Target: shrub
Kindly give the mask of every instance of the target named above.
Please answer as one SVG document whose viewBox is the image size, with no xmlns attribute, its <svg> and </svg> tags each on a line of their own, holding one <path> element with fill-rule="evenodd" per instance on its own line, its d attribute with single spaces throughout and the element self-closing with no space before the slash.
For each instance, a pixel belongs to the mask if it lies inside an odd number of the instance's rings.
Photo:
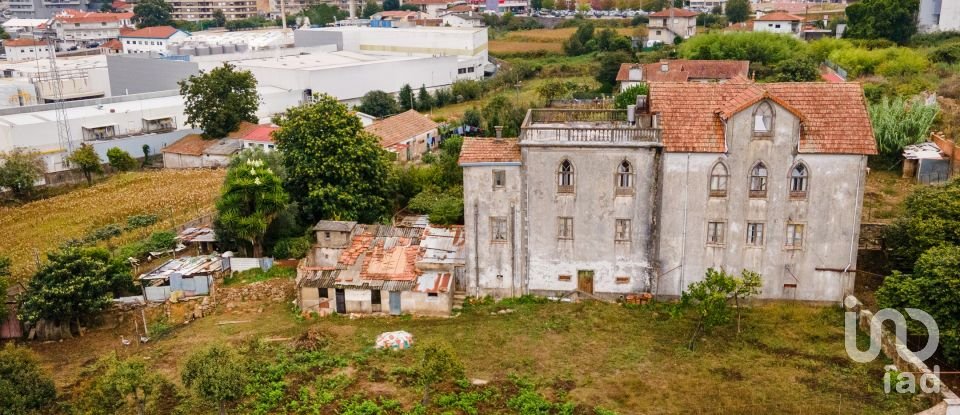
<svg viewBox="0 0 960 415">
<path fill-rule="evenodd" d="M 145 227 L 150 226 L 156 223 L 159 219 L 157 215 L 149 214 L 144 214 L 140 215 L 132 215 L 127 218 L 127 224 L 124 230 L 131 230 Z"/>
<path fill-rule="evenodd" d="M 636 97 L 642 95 L 648 95 L 648 86 L 645 84 L 639 84 L 630 87 L 617 95 L 614 100 L 614 104 L 615 108 L 624 109 L 629 105 L 632 105 L 636 103 Z"/>
<path fill-rule="evenodd" d="M 133 157 L 127 152 L 117 147 L 112 147 L 107 152 L 108 164 L 116 171 L 122 172 L 131 170 L 135 168 L 137 163 Z"/>
<path fill-rule="evenodd" d="M 306 237 L 297 237 L 293 238 L 284 238 L 277 241 L 273 248 L 272 253 L 275 258 L 286 259 L 302 258 L 306 256 L 311 244 L 309 239 Z"/>
<path fill-rule="evenodd" d="M 837 50 L 853 48 L 853 44 L 848 40 L 825 37 L 810 43 L 810 53 L 813 59 L 819 62 L 821 62 L 827 59 L 833 51 Z"/>
<path fill-rule="evenodd" d="M 898 47 L 884 50 L 884 61 L 876 68 L 876 72 L 881 75 L 888 77 L 900 77 L 918 74 L 927 69 L 929 63 L 925 57 L 921 54 L 912 49 Z"/>
<path fill-rule="evenodd" d="M 806 53 L 808 45 L 792 36 L 776 34 L 765 32 L 737 32 L 733 33 L 710 33 L 693 37 L 681 44 L 677 49 L 680 56 L 689 59 L 706 59 L 710 60 L 723 59 L 748 60 L 752 63 L 767 65 L 775 64 L 783 60 L 792 58 L 801 53 Z"/>
<path fill-rule="evenodd" d="M 479 81 L 471 80 L 458 80 L 452 84 L 451 91 L 454 98 L 458 102 L 479 99 L 482 93 L 482 86 Z"/>
<path fill-rule="evenodd" d="M 926 105 L 918 100 L 906 101 L 901 98 L 890 99 L 884 98 L 878 103 L 869 105 L 868 109 L 880 154 L 889 157 L 897 157 L 905 146 L 922 142 L 927 138 L 927 134 L 939 110 L 937 105 Z"/>
<path fill-rule="evenodd" d="M 930 55 L 930 59 L 936 62 L 942 62 L 950 64 L 960 62 L 960 41 L 957 42 L 949 43 L 938 47 L 931 51 Z"/>
</svg>

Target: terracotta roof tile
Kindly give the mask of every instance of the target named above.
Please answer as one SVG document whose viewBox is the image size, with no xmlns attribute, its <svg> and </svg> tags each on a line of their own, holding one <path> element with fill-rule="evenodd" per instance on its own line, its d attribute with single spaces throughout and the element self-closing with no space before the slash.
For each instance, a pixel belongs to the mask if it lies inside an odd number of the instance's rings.
<svg viewBox="0 0 960 415">
<path fill-rule="evenodd" d="M 218 139 L 203 139 L 200 134 L 188 134 L 181 139 L 170 145 L 162 149 L 161 152 L 166 153 L 189 155 L 202 155 L 206 149 L 220 142 Z M 261 126 L 256 124 L 243 121 L 235 131 L 228 134 L 226 138 L 241 138 Z"/>
<path fill-rule="evenodd" d="M 107 13 L 87 12 L 69 9 L 62 14 L 54 17 L 54 20 L 64 23 L 89 23 L 112 22 L 118 22 L 122 20 L 129 20 L 134 17 L 134 13 L 129 12 L 113 13 Z"/>
<path fill-rule="evenodd" d="M 459 164 L 490 162 L 517 162 L 521 161 L 521 154 L 517 139 L 504 139 L 499 141 L 491 138 L 466 138 L 463 143 L 459 159 Z"/>
<path fill-rule="evenodd" d="M 617 82 L 629 81 L 629 73 L 630 69 L 635 68 L 639 68 L 643 65 L 636 63 L 622 63 L 616 77 Z"/>
<path fill-rule="evenodd" d="M 659 82 L 651 84 L 650 97 L 651 111 L 659 113 L 663 141 L 668 152 L 725 152 L 722 117 L 728 117 L 763 98 L 769 98 L 793 112 L 799 114 L 804 123 L 799 148 L 800 153 L 876 154 L 876 146 L 861 86 L 856 83 L 782 83 L 756 84 L 741 82 L 713 83 L 688 83 Z"/>
<path fill-rule="evenodd" d="M 795 15 L 783 12 L 775 12 L 771 13 L 768 13 L 755 20 L 762 21 L 803 21 L 803 18 Z"/>
<path fill-rule="evenodd" d="M 121 34 L 122 37 L 137 38 L 166 39 L 172 36 L 180 30 L 171 26 L 156 26 L 154 27 L 148 27 Z"/>
<path fill-rule="evenodd" d="M 254 128 L 245 134 L 236 138 L 238 138 L 246 140 L 262 142 L 273 142 L 272 133 L 279 128 L 271 125 L 259 125 L 255 128 Z"/>
<path fill-rule="evenodd" d="M 117 51 L 121 51 L 122 49 L 122 44 L 119 40 L 115 39 L 111 39 L 101 45 L 100 47 L 105 49 L 109 49 Z"/>
<path fill-rule="evenodd" d="M 699 15 L 699 13 L 690 10 L 674 8 L 669 8 L 650 14 L 649 17 L 693 17 Z"/>
<path fill-rule="evenodd" d="M 366 131 L 379 137 L 381 145 L 386 148 L 393 146 L 403 141 L 434 129 L 438 128 L 438 124 L 414 110 L 407 111 L 375 122 L 365 128 Z"/>
<path fill-rule="evenodd" d="M 5 40 L 2 42 L 5 47 L 14 47 L 37 46 L 44 45 L 48 44 L 45 41 L 26 38 L 21 38 L 19 39 L 15 39 Z"/>
<path fill-rule="evenodd" d="M 616 80 L 621 82 L 629 80 L 629 69 L 637 67 L 641 68 L 643 81 L 658 82 L 682 82 L 694 79 L 724 80 L 741 76 L 745 78 L 749 75 L 749 61 L 743 60 L 688 60 L 678 59 L 645 64 L 621 64 Z M 662 70 L 665 63 L 667 70 Z"/>
</svg>

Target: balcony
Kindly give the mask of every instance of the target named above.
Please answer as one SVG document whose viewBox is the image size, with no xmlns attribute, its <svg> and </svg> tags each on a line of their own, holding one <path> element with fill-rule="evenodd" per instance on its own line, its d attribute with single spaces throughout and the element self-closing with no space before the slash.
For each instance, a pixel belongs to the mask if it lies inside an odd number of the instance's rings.
<svg viewBox="0 0 960 415">
<path fill-rule="evenodd" d="M 521 127 L 520 142 L 525 144 L 567 142 L 582 144 L 593 143 L 637 145 L 644 144 L 659 144 L 661 140 L 656 116 L 652 114 L 635 113 L 631 122 L 627 110 L 592 109 L 531 109 L 527 114 Z"/>
</svg>

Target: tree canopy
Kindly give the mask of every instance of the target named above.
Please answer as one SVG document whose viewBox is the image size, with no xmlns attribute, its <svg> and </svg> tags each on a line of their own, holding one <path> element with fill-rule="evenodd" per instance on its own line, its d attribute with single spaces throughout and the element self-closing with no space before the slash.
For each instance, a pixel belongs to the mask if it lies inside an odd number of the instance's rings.
<svg viewBox="0 0 960 415">
<path fill-rule="evenodd" d="M 729 274 L 721 269 L 708 268 L 703 280 L 690 284 L 682 294 L 679 302 L 675 305 L 674 314 L 680 314 L 692 309 L 696 320 L 696 324 L 688 344 L 688 348 L 693 349 L 696 341 L 702 333 L 708 333 L 714 328 L 728 323 L 734 315 L 734 311 L 730 307 L 731 301 L 736 308 L 737 326 L 737 333 L 740 333 L 740 301 L 758 294 L 762 285 L 760 274 L 744 269 L 739 277 Z"/>
<path fill-rule="evenodd" d="M 201 398 L 217 404 L 221 415 L 226 414 L 227 405 L 243 397 L 247 376 L 247 370 L 240 356 L 231 347 L 220 345 L 216 345 L 193 353 L 187 360 L 181 373 L 183 384 L 188 388 L 194 391 Z"/>
<path fill-rule="evenodd" d="M 21 319 L 28 322 L 34 323 L 42 319 L 53 323 L 70 322 L 85 319 L 101 311 L 110 305 L 113 297 L 131 289 L 132 281 L 129 264 L 124 260 L 112 257 L 106 249 L 97 247 L 82 247 L 66 246 L 55 252 L 48 253 L 48 260 L 28 283 L 23 302 L 19 310 Z"/>
<path fill-rule="evenodd" d="M 262 257 L 264 236 L 272 221 L 285 206 L 288 198 L 284 190 L 281 180 L 265 160 L 257 158 L 249 158 L 242 164 L 233 166 L 228 170 L 221 193 L 221 198 L 216 202 L 218 228 L 226 230 L 226 234 L 233 235 L 249 243 L 252 247 L 252 256 Z"/>
<path fill-rule="evenodd" d="M 725 14 L 729 23 L 739 23 L 747 20 L 751 13 L 751 6 L 749 0 L 727 0 Z"/>
<path fill-rule="evenodd" d="M 20 200 L 24 200 L 30 197 L 34 190 L 36 182 L 41 178 L 45 172 L 45 165 L 39 153 L 20 148 L 16 148 L 8 152 L 0 155 L 0 187 L 9 189 L 14 197 Z"/>
<path fill-rule="evenodd" d="M 399 106 L 397 100 L 390 94 L 381 90 L 374 90 L 366 93 L 361 99 L 361 103 L 357 108 L 358 111 L 377 117 L 383 117 L 395 114 L 399 111 Z"/>
<path fill-rule="evenodd" d="M 173 6 L 163 0 L 142 0 L 137 2 L 134 8 L 134 17 L 138 28 L 171 25 L 172 21 L 171 13 L 173 12 Z"/>
<path fill-rule="evenodd" d="M 92 145 L 83 144 L 67 157 L 67 161 L 78 168 L 82 173 L 87 181 L 88 185 L 92 185 L 93 174 L 98 174 L 103 173 L 102 161 Z"/>
<path fill-rule="evenodd" d="M 902 44 L 907 42 L 917 31 L 916 13 L 919 8 L 919 0 L 863 0 L 852 4 L 846 8 L 845 13 L 848 19 L 848 25 L 843 37 L 866 39 L 878 39 L 883 38 Z"/>
<path fill-rule="evenodd" d="M 131 170 L 135 168 L 137 164 L 136 160 L 127 152 L 117 147 L 112 147 L 107 152 L 108 163 L 114 170 L 123 172 Z"/>
<path fill-rule="evenodd" d="M 401 88 L 398 94 L 398 102 L 401 109 L 405 111 L 415 108 L 416 104 L 414 101 L 414 93 L 412 87 L 408 84 L 404 84 Z"/>
<path fill-rule="evenodd" d="M 0 351 L 0 415 L 16 415 L 32 413 L 49 407 L 53 402 L 56 396 L 56 389 L 53 381 L 40 367 L 33 353 L 22 347 L 17 347 L 12 343 L 7 343 Z"/>
<path fill-rule="evenodd" d="M 628 105 L 635 105 L 636 103 L 637 96 L 647 95 L 649 89 L 647 84 L 638 84 L 630 87 L 616 95 L 614 102 L 615 108 L 626 109 Z"/>
<path fill-rule="evenodd" d="M 237 69 L 228 63 L 224 65 L 188 78 L 178 82 L 180 94 L 184 96 L 186 120 L 192 127 L 203 129 L 203 138 L 222 138 L 236 129 L 242 121 L 257 123 L 256 111 L 259 105 L 260 98 L 256 90 L 257 81 L 249 71 Z"/>
<path fill-rule="evenodd" d="M 291 108 L 275 118 L 274 122 L 281 127 L 274 134 L 278 149 L 284 153 L 283 162 L 287 173 L 286 187 L 293 200 L 299 203 L 305 223 L 312 223 L 320 219 L 353 220 L 369 223 L 378 222 L 387 213 L 388 201 L 388 179 L 389 163 L 386 152 L 380 145 L 378 138 L 365 131 L 356 115 L 332 96 L 321 93 L 312 104 Z"/>
</svg>

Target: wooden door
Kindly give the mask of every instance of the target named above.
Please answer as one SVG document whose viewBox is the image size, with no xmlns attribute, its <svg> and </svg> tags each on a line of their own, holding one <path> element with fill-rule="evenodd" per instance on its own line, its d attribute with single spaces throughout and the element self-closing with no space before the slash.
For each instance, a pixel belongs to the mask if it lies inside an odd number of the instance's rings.
<svg viewBox="0 0 960 415">
<path fill-rule="evenodd" d="M 389 299 L 390 315 L 401 315 L 401 292 L 397 291 L 390 291 L 389 294 Z"/>
<path fill-rule="evenodd" d="M 467 275 L 463 267 L 454 267 L 454 275 L 455 287 L 454 292 L 462 292 L 467 290 L 468 286 L 467 279 Z"/>
<path fill-rule="evenodd" d="M 594 270 L 578 270 L 578 290 L 591 294 L 593 294 L 593 290 Z"/>
<path fill-rule="evenodd" d="M 346 314 L 345 299 L 345 293 L 344 289 L 336 289 L 335 295 L 336 297 L 336 312 L 342 314 Z"/>
</svg>

